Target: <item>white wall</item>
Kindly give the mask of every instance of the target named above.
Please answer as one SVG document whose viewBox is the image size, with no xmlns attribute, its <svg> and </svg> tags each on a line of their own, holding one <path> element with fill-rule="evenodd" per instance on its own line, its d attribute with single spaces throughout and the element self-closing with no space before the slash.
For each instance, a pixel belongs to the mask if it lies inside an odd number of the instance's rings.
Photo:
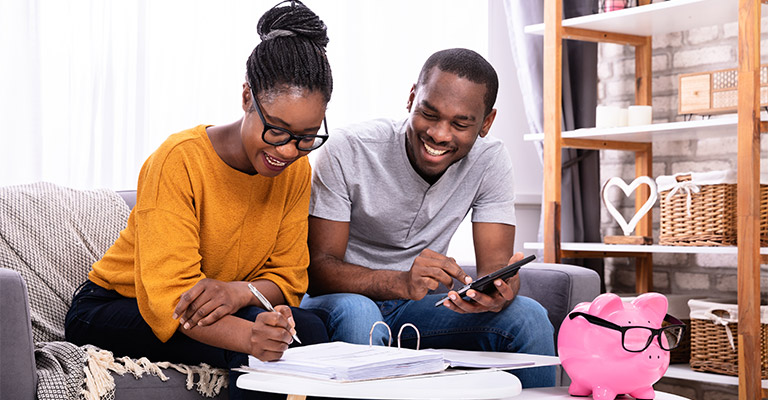
<svg viewBox="0 0 768 400">
<path fill-rule="evenodd" d="M 171 134 L 203 123 L 220 124 L 236 121 L 243 113 L 240 105 L 246 58 L 259 40 L 256 34 L 257 19 L 279 0 L 231 0 L 216 2 L 207 0 L 119 1 L 0 0 L 0 101 L 0 123 L 4 128 L 0 136 L 0 185 L 5 186 L 44 180 L 70 187 L 86 188 L 105 187 L 123 189 L 135 187 L 137 174 L 145 159 Z M 335 85 L 327 116 L 330 129 L 374 117 L 406 117 L 406 99 L 424 61 L 434 51 L 449 47 L 467 47 L 486 55 L 488 34 L 482 27 L 487 15 L 487 3 L 473 0 L 398 0 L 376 1 L 334 0 L 304 0 L 328 25 L 328 55 L 333 71 Z"/>
<path fill-rule="evenodd" d="M 2 0 L 6 12 L 0 15 L 0 49 L 13 57 L 0 58 L 0 122 L 4 127 L 0 151 L 0 186 L 44 180 L 70 187 L 108 187 L 119 189 L 135 187 L 138 171 L 149 154 L 171 133 L 202 123 L 222 124 L 241 116 L 240 99 L 245 60 L 257 41 L 255 26 L 259 16 L 277 1 L 239 0 L 219 2 L 173 0 L 125 2 L 33 0 Z M 424 60 L 436 50 L 452 47 L 468 47 L 487 57 L 498 71 L 501 85 L 497 105 L 499 112 L 490 134 L 504 139 L 515 162 L 518 221 L 516 248 L 536 237 L 541 183 L 541 169 L 532 144 L 520 141 L 527 127 L 507 35 L 503 4 L 495 0 L 391 0 L 385 1 L 305 0 L 329 26 L 328 55 L 334 72 L 335 90 L 327 113 L 330 128 L 375 117 L 406 117 L 406 98 Z M 463 225 L 450 249 L 455 258 L 475 263 L 470 225 Z"/>
<path fill-rule="evenodd" d="M 524 242 L 537 242 L 541 203 L 543 169 L 539 160 L 537 151 L 532 142 L 522 141 L 523 134 L 527 133 L 528 126 L 523 105 L 523 100 L 518 83 L 516 71 L 507 30 L 506 16 L 502 1 L 488 0 L 489 18 L 488 24 L 489 40 L 488 59 L 495 68 L 499 77 L 499 92 L 495 108 L 499 111 L 489 134 L 503 139 L 512 157 L 515 170 L 515 184 L 517 223 L 516 228 L 515 251 L 524 251 L 522 246 Z M 462 224 L 451 242 L 448 253 L 462 265 L 474 265 L 475 261 L 472 240 L 471 223 L 468 217 Z"/>
</svg>

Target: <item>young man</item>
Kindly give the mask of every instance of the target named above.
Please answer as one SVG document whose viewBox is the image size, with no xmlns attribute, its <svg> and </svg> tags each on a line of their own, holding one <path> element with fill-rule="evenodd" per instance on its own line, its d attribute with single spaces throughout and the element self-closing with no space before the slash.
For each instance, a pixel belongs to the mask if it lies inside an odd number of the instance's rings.
<svg viewBox="0 0 768 400">
<path fill-rule="evenodd" d="M 482 56 L 466 48 L 438 51 L 427 60 L 408 98 L 409 118 L 400 121 L 376 120 L 355 125 L 334 133 L 335 138 L 319 151 L 314 170 L 309 222 L 310 272 L 309 295 L 302 301 L 302 307 L 325 313 L 331 339 L 357 343 L 387 344 L 388 335 L 385 329 L 370 330 L 375 321 L 384 320 L 396 336 L 403 324 L 414 323 L 420 332 L 420 347 L 513 352 L 554 355 L 553 330 L 543 307 L 532 299 L 516 295 L 520 285 L 519 276 L 494 282 L 496 290 L 491 295 L 469 290 L 469 300 L 464 300 L 453 290 L 449 292 L 450 300 L 435 308 L 442 295 L 429 293 L 441 283 L 451 289 L 454 278 L 463 283 L 472 281 L 453 259 L 445 256 L 450 239 L 471 208 L 478 276 L 485 275 L 524 257 L 513 250 L 515 227 L 513 173 L 510 157 L 501 140 L 486 137 L 496 115 L 494 106 L 499 82 L 494 69 Z M 553 386 L 554 366 L 515 370 L 524 387 Z M 416 331 L 403 330 L 404 345 L 416 346 Z"/>
</svg>

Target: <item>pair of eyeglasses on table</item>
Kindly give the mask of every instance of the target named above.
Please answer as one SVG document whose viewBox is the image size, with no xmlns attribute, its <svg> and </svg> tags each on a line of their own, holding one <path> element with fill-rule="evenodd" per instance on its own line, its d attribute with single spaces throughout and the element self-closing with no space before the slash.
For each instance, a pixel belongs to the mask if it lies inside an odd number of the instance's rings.
<svg viewBox="0 0 768 400">
<path fill-rule="evenodd" d="M 686 327 L 684 323 L 678 319 L 668 314 L 665 315 L 664 321 L 669 325 L 659 328 L 653 328 L 641 326 L 621 326 L 601 318 L 582 312 L 571 312 L 568 317 L 571 319 L 582 317 L 592 324 L 621 332 L 622 338 L 622 345 L 624 349 L 629 352 L 642 352 L 650 346 L 654 338 L 657 338 L 659 345 L 663 350 L 670 351 L 677 347 L 680 343 L 685 332 Z"/>
</svg>

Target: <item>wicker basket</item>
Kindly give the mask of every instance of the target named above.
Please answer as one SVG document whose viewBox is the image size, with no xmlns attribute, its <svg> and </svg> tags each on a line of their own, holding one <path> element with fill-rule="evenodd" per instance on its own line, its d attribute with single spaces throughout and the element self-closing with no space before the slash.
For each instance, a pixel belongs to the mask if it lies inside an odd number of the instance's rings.
<svg viewBox="0 0 768 400">
<path fill-rule="evenodd" d="M 689 304 L 691 311 L 691 352 L 690 365 L 693 370 L 703 372 L 711 372 L 729 375 L 738 375 L 738 337 L 737 306 L 734 301 L 720 302 L 723 300 L 690 300 Z M 761 330 L 760 334 L 761 358 L 761 374 L 762 380 L 768 378 L 768 325 L 766 319 L 768 312 L 768 307 L 761 306 Z M 726 330 L 730 330 L 731 336 L 727 334 Z"/>
<path fill-rule="evenodd" d="M 664 245 L 687 246 L 733 246 L 737 244 L 737 185 L 729 183 L 695 185 L 699 193 L 682 190 L 677 190 L 673 195 L 669 197 L 670 190 L 661 191 L 659 195 L 661 212 L 660 225 L 659 244 Z M 760 229 L 761 246 L 768 246 L 768 185 L 761 184 Z M 691 182 L 691 174 L 675 176 L 676 181 L 682 183 Z"/>
</svg>

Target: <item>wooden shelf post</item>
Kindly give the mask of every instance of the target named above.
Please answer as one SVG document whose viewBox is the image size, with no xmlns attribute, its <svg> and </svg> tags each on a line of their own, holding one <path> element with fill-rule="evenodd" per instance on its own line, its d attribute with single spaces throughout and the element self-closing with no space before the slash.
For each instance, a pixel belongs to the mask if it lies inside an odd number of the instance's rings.
<svg viewBox="0 0 768 400">
<path fill-rule="evenodd" d="M 545 0 L 544 15 L 545 31 L 544 35 L 543 72 L 543 116 L 544 140 L 544 199 L 545 203 L 544 212 L 544 263 L 559 263 L 561 258 L 559 246 L 561 190 L 561 167 L 562 75 L 562 0 Z"/>
<path fill-rule="evenodd" d="M 635 105 L 652 105 L 652 37 L 648 36 L 643 38 L 642 44 L 635 45 Z M 653 257 L 650 253 L 645 256 L 636 258 L 636 293 L 645 293 L 653 290 Z M 635 152 L 635 177 L 646 176 L 653 177 L 652 164 L 652 143 L 647 143 L 644 149 Z M 641 219 L 636 228 L 635 235 L 646 237 L 652 237 L 652 213 L 648 213 Z M 650 188 L 642 185 L 636 190 L 635 209 L 639 210 L 650 197 Z"/>
<path fill-rule="evenodd" d="M 761 353 L 760 338 L 761 334 L 760 309 L 760 228 L 760 113 L 759 90 L 761 1 L 757 0 L 739 0 L 738 69 L 738 115 L 737 238 L 738 248 L 737 265 L 738 287 L 738 332 L 739 400 L 762 399 L 761 380 Z"/>
</svg>

